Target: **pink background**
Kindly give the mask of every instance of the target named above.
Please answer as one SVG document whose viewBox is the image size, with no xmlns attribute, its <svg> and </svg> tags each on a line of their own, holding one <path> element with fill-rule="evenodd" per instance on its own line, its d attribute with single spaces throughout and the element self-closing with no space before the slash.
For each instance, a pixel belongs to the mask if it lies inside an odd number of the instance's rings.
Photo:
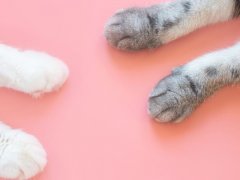
<svg viewBox="0 0 240 180">
<path fill-rule="evenodd" d="M 0 89 L 0 118 L 15 128 L 21 128 L 37 136 L 45 147 L 48 153 L 49 162 L 43 174 L 33 179 L 38 180 L 198 180 L 240 180 L 240 87 L 225 88 L 206 101 L 189 119 L 178 125 L 166 125 L 154 123 L 148 116 L 146 110 L 147 98 L 149 93 L 158 80 L 168 74 L 173 67 L 180 65 L 204 53 L 228 46 L 240 39 L 240 21 L 231 22 L 202 29 L 156 50 L 131 53 L 120 52 L 108 46 L 103 36 L 103 28 L 106 21 L 117 9 L 135 5 L 148 5 L 159 0 L 124 0 L 120 1 L 102 0 L 24 0 L 18 1 L 10 0 L 6 1 L 1 0 L 0 15 L 0 36 L 1 42 L 18 47 L 45 51 L 60 58 L 69 66 L 71 73 L 68 82 L 59 92 L 47 95 L 37 100 L 23 94 L 10 90 Z"/>
</svg>

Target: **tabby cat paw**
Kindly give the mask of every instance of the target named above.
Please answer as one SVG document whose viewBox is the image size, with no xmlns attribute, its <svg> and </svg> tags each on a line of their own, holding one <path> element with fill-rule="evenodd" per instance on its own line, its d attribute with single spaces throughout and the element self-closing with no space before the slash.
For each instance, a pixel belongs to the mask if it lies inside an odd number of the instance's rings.
<svg viewBox="0 0 240 180">
<path fill-rule="evenodd" d="M 190 76 L 184 75 L 173 74 L 168 76 L 159 82 L 150 95 L 148 103 L 148 112 L 156 121 L 161 122 L 179 122 L 188 116 L 196 107 L 200 103 L 199 94 L 200 93 L 196 83 L 192 80 Z"/>
</svg>

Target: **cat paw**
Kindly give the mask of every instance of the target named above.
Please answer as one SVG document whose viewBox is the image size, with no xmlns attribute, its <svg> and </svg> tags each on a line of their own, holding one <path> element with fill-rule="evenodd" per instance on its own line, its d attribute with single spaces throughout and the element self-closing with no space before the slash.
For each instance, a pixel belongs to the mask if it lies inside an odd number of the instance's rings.
<svg viewBox="0 0 240 180">
<path fill-rule="evenodd" d="M 148 106 L 148 111 L 151 117 L 152 117 L 158 122 L 179 122 L 191 114 L 191 113 L 201 101 L 199 97 L 200 92 L 199 91 L 198 84 L 194 82 L 194 81 L 191 77 L 186 75 L 181 75 L 173 74 L 168 76 L 160 81 L 153 90 L 149 97 Z"/>
<path fill-rule="evenodd" d="M 106 24 L 104 33 L 106 38 L 111 45 L 120 49 L 125 50 L 137 50 L 139 49 L 155 47 L 158 43 L 154 38 L 154 32 L 153 28 L 155 21 L 157 20 L 152 17 L 148 13 L 146 8 L 129 8 L 131 9 L 122 10 L 118 12 L 110 18 L 107 24 Z"/>
<path fill-rule="evenodd" d="M 66 65 L 61 61 L 56 58 L 44 53 L 41 53 L 33 51 L 25 51 L 25 56 L 29 58 L 29 59 L 26 63 L 22 65 L 22 69 L 24 69 L 23 79 L 22 80 L 22 84 L 19 84 L 20 90 L 22 90 L 27 93 L 32 95 L 35 97 L 39 96 L 42 94 L 54 91 L 59 89 L 65 82 L 68 77 L 69 73 L 69 71 Z"/>
<path fill-rule="evenodd" d="M 1 67 L 0 78 L 0 86 L 10 88 L 16 90 L 36 96 L 45 93 L 53 91 L 57 89 L 62 86 L 68 77 L 69 72 L 67 66 L 60 60 L 45 53 L 35 51 L 25 50 L 25 51 L 10 47 L 0 43 L 0 52 L 1 56 L 0 63 Z"/>
<path fill-rule="evenodd" d="M 47 162 L 46 157 L 46 153 L 42 146 L 35 137 L 24 132 L 19 130 L 15 130 L 3 124 L 0 124 L 0 177 L 10 179 L 28 179 L 34 176 L 43 170 Z"/>
</svg>

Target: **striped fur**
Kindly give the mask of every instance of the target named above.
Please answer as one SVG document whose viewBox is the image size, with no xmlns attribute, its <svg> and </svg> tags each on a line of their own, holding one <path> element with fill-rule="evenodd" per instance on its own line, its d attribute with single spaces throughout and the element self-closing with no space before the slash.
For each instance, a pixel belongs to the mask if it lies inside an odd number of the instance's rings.
<svg viewBox="0 0 240 180">
<path fill-rule="evenodd" d="M 136 50 L 144 48 L 155 47 L 165 44 L 204 26 L 240 17 L 240 0 L 177 0 L 172 2 L 163 3 L 144 8 L 132 8 L 124 10 L 114 15 L 108 22 L 105 28 L 105 36 L 111 45 L 123 50 Z M 150 95 L 148 103 L 148 110 L 151 116 L 159 122 L 178 122 L 184 119 L 192 113 L 203 101 L 217 90 L 225 86 L 237 83 L 240 83 L 240 42 L 232 47 L 211 53 L 198 58 L 178 68 L 161 80 L 158 83 Z"/>
<path fill-rule="evenodd" d="M 239 17 L 240 15 L 240 0 L 235 0 L 235 4 L 234 17 Z"/>
</svg>

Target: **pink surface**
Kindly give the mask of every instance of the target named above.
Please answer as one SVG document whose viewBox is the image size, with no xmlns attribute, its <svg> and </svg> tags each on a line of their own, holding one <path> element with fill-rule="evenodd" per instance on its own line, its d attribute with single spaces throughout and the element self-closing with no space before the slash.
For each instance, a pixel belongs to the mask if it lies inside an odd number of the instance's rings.
<svg viewBox="0 0 240 180">
<path fill-rule="evenodd" d="M 230 45 L 240 38 L 240 21 L 231 22 L 202 29 L 156 50 L 133 53 L 120 52 L 108 46 L 103 36 L 103 28 L 104 24 L 114 11 L 120 8 L 135 5 L 148 5 L 159 0 L 124 0 L 120 1 L 102 0 L 38 0 L 2 1 L 0 13 L 0 36 L 1 42 L 23 48 L 29 48 L 46 51 L 62 59 L 68 64 L 71 72 L 69 80 L 62 90 L 57 93 L 47 95 L 40 99 L 36 100 L 26 95 L 6 89 L 0 89 L 0 117 L 7 123 L 17 128 L 21 128 L 37 136 L 41 141 L 47 150 L 49 162 L 44 173 L 34 179 L 39 180 L 199 180 L 224 180 L 229 179 L 236 180 L 240 178 L 240 88 L 236 87 L 225 88 L 206 101 L 187 121 L 177 125 L 164 125 L 155 123 L 147 116 L 146 105 L 148 94 L 159 79 L 168 74 L 173 67 L 184 63 L 204 53 Z"/>
</svg>

